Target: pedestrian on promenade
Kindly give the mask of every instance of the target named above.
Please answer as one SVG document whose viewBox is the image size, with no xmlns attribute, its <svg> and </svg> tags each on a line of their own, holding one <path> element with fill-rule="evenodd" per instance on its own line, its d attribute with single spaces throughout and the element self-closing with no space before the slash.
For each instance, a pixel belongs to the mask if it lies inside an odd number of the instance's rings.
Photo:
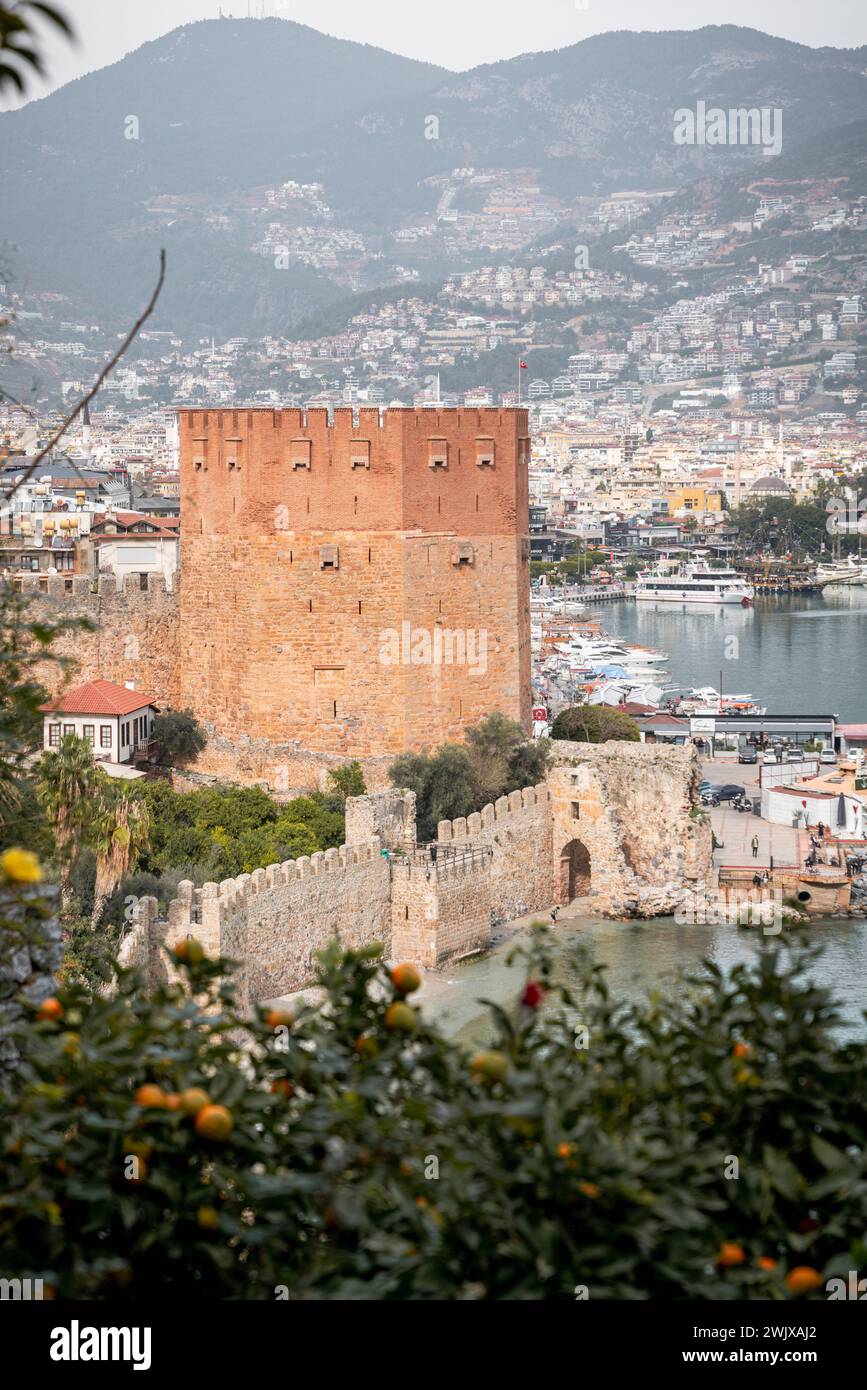
<svg viewBox="0 0 867 1390">
<path fill-rule="evenodd" d="M 754 834 L 751 843 L 752 857 L 757 859 L 759 847 L 759 839 L 757 834 Z"/>
<path fill-rule="evenodd" d="M 550 918 L 552 923 L 556 922 L 559 912 L 559 907 L 554 907 L 551 911 Z"/>
<path fill-rule="evenodd" d="M 820 840 L 824 839 L 825 832 L 825 828 L 824 823 L 820 821 L 817 826 L 818 836 Z"/>
</svg>

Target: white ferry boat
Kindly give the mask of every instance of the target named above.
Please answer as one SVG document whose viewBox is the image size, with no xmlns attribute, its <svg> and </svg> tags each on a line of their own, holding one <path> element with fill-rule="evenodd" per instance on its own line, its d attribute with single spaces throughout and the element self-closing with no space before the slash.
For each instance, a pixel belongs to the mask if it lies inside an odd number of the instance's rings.
<svg viewBox="0 0 867 1390">
<path fill-rule="evenodd" d="M 659 602 L 717 604 L 737 604 L 748 606 L 755 596 L 754 586 L 745 581 L 735 570 L 726 568 L 711 568 L 704 564 L 694 563 L 672 572 L 644 571 L 637 576 L 635 599 Z"/>
</svg>

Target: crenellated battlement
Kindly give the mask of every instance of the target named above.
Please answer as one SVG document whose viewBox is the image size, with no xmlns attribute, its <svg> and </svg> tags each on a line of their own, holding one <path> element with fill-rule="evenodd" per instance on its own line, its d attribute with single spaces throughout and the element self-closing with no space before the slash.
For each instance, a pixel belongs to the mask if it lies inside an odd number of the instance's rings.
<svg viewBox="0 0 867 1390">
<path fill-rule="evenodd" d="M 501 427 L 515 416 L 515 408 L 491 407 L 443 407 L 420 410 L 409 406 L 370 407 L 356 406 L 274 408 L 265 406 L 241 406 L 232 409 L 220 408 L 178 407 L 180 432 L 228 436 L 228 431 L 270 429 L 278 431 L 289 430 L 322 437 L 326 434 L 337 437 L 363 429 L 385 434 L 397 421 L 409 421 L 416 430 L 439 428 L 469 429 L 487 427 Z M 526 423 L 528 416 L 526 409 L 518 412 Z"/>
<path fill-rule="evenodd" d="M 86 575 L 48 575 L 26 574 L 15 576 L 14 585 L 22 594 L 32 597 L 44 595 L 62 603 L 70 601 L 76 604 L 86 603 L 91 598 L 110 598 L 118 595 L 125 598 L 141 594 L 163 597 L 167 595 L 177 596 L 181 577 L 175 572 L 172 584 L 168 584 L 164 573 L 146 573 L 143 580 L 137 573 L 117 577 L 113 574 L 104 573 L 93 577 Z"/>
<path fill-rule="evenodd" d="M 496 831 L 498 827 L 511 828 L 515 817 L 525 812 L 533 812 L 545 807 L 550 801 L 550 794 L 547 784 L 543 782 L 534 786 L 515 791 L 497 799 L 496 803 L 488 803 L 482 810 L 467 817 L 438 823 L 437 832 L 438 841 L 444 843 L 476 838 L 486 831 Z"/>
</svg>

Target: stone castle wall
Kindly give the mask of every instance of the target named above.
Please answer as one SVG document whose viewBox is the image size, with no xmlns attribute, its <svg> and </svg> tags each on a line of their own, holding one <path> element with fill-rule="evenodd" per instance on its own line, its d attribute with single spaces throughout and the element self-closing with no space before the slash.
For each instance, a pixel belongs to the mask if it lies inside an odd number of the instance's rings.
<svg viewBox="0 0 867 1390">
<path fill-rule="evenodd" d="M 493 924 L 581 898 L 581 912 L 623 919 L 669 914 L 682 905 L 685 891 L 699 892 L 712 875 L 711 831 L 698 809 L 699 762 L 694 749 L 623 743 L 588 745 L 553 741 L 547 781 L 504 798 L 465 819 L 440 823 L 437 844 L 420 847 L 415 841 L 415 796 L 397 789 L 348 800 L 347 845 L 198 889 L 182 883 L 163 923 L 148 906 L 121 950 L 124 959 L 147 962 L 151 978 L 167 978 L 161 946 L 190 933 L 200 938 L 209 952 L 241 961 L 241 999 L 247 1004 L 288 993 L 312 981 L 316 953 L 338 934 L 346 947 L 381 941 L 388 958 L 413 960 L 429 968 L 488 947 Z"/>
<path fill-rule="evenodd" d="M 457 959 L 488 947 L 491 939 L 492 890 L 490 868 L 490 852 L 484 847 L 468 847 L 462 850 L 439 855 L 435 860 L 426 854 L 396 859 L 392 864 L 391 900 L 392 904 L 392 947 L 395 958 L 412 960 L 428 968 L 434 968 L 446 960 Z"/>
<path fill-rule="evenodd" d="M 260 783 L 279 795 L 327 784 L 327 772 L 354 757 L 364 760 L 367 786 L 385 789 L 394 754 L 461 738 L 464 729 L 497 710 L 530 726 L 528 430 L 526 409 L 340 410 L 180 410 L 181 494 L 181 568 L 172 594 L 161 577 L 150 576 L 144 589 L 132 575 L 119 592 L 112 577 L 100 577 L 98 594 L 86 577 L 48 578 L 44 601 L 48 615 L 87 616 L 97 630 L 62 638 L 57 649 L 77 661 L 74 683 L 100 678 L 133 685 L 162 705 L 192 709 L 209 738 L 195 768 L 202 774 L 247 784 Z M 60 670 L 48 664 L 41 678 L 53 694 L 60 687 Z M 39 592 L 36 576 L 23 586 Z"/>
<path fill-rule="evenodd" d="M 591 910 L 615 917 L 649 917 L 673 912 L 679 904 L 685 885 L 710 876 L 712 845 L 710 825 L 698 813 L 700 766 L 695 747 L 675 747 L 612 741 L 599 746 L 551 740 L 552 761 L 547 780 L 551 798 L 555 885 L 555 898 L 562 903 L 568 901 L 568 862 L 570 847 L 577 846 L 582 861 L 590 863 L 586 896 Z"/>
<path fill-rule="evenodd" d="M 438 826 L 438 843 L 455 849 L 482 846 L 490 851 L 491 904 L 497 919 L 505 920 L 550 907 L 555 900 L 552 861 L 552 833 L 550 793 L 546 782 L 514 792 L 466 818 L 440 822 Z"/>
<path fill-rule="evenodd" d="M 179 636 L 180 604 L 177 579 L 173 590 L 167 590 L 164 575 L 148 575 L 144 588 L 137 575 L 127 575 L 119 586 L 114 576 L 100 576 L 97 582 L 86 576 L 51 576 L 41 582 L 38 576 L 22 576 L 21 592 L 33 600 L 36 614 L 48 621 L 87 619 L 93 630 L 76 629 L 60 634 L 52 650 L 75 665 L 66 673 L 54 661 L 41 664 L 38 678 L 55 694 L 65 679 L 74 685 L 97 679 L 111 680 L 121 685 L 132 680 L 135 689 L 151 696 L 157 704 L 177 707 L 179 696 Z"/>
</svg>

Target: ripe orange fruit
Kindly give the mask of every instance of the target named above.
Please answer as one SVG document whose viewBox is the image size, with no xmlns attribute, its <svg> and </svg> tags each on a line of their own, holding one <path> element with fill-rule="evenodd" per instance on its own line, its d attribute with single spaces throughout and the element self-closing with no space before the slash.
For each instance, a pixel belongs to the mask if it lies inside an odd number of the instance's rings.
<svg viewBox="0 0 867 1390">
<path fill-rule="evenodd" d="M 771 1271 L 775 1269 L 776 1265 L 776 1261 L 770 1257 L 760 1256 L 755 1260 L 756 1266 L 766 1271 Z"/>
<path fill-rule="evenodd" d="M 394 987 L 400 994 L 405 995 L 415 991 L 420 988 L 422 981 L 421 973 L 413 963 L 403 963 L 395 966 L 391 972 L 391 980 Z"/>
<path fill-rule="evenodd" d="M 578 1182 L 578 1189 L 586 1196 L 591 1199 L 598 1198 L 601 1194 L 601 1190 L 599 1186 L 594 1183 L 587 1181 Z"/>
<path fill-rule="evenodd" d="M 741 1264 L 747 1259 L 742 1246 L 736 1242 L 723 1242 L 720 1247 L 720 1251 L 716 1262 L 719 1267 L 725 1268 L 734 1267 Z"/>
<path fill-rule="evenodd" d="M 190 964 L 196 964 L 204 960 L 205 952 L 201 942 L 194 938 L 182 938 L 171 948 L 174 958 L 179 962 Z"/>
<path fill-rule="evenodd" d="M 822 1276 L 815 1268 L 807 1266 L 796 1266 L 786 1274 L 785 1283 L 790 1292 L 796 1295 L 814 1290 L 822 1286 L 823 1282 Z"/>
<path fill-rule="evenodd" d="M 64 1008 L 58 999 L 52 996 L 44 1000 L 40 1005 L 37 1014 L 38 1021 L 59 1021 L 64 1015 Z"/>
<path fill-rule="evenodd" d="M 294 1093 L 294 1086 L 290 1080 L 283 1078 L 272 1081 L 270 1089 L 272 1094 L 281 1094 L 289 1099 Z"/>
<path fill-rule="evenodd" d="M 411 1033 L 418 1027 L 418 1016 L 415 1010 L 405 1003 L 401 1002 L 394 1002 L 387 1010 L 385 1014 L 385 1026 L 390 1031 Z"/>
<path fill-rule="evenodd" d="M 225 1107 L 220 1105 L 208 1104 L 198 1111 L 194 1123 L 196 1131 L 201 1137 L 216 1141 L 224 1141 L 228 1139 L 232 1131 L 234 1122 L 231 1112 Z"/>
<path fill-rule="evenodd" d="M 165 1105 L 168 1110 L 177 1111 L 182 1108 L 182 1097 L 180 1093 L 174 1092 L 167 1092 L 165 1098 Z"/>
<path fill-rule="evenodd" d="M 291 1012 L 273 1009 L 267 1014 L 266 1021 L 267 1028 L 274 1029 L 280 1026 L 284 1026 L 290 1028 L 294 1022 L 294 1016 Z"/>
<path fill-rule="evenodd" d="M 743 1058 L 749 1056 L 752 1052 L 752 1048 L 747 1042 L 739 1041 L 734 1046 L 732 1050 L 732 1056 L 735 1058 Z"/>
<path fill-rule="evenodd" d="M 211 1230 L 219 1228 L 219 1215 L 215 1208 L 206 1205 L 198 1208 L 197 1215 L 197 1223 L 201 1228 Z"/>
<path fill-rule="evenodd" d="M 166 1094 L 162 1087 L 154 1084 L 144 1084 L 138 1088 L 135 1094 L 135 1102 L 142 1107 L 153 1108 L 166 1108 Z"/>
<path fill-rule="evenodd" d="M 354 1051 L 359 1055 L 371 1059 L 378 1055 L 380 1050 L 378 1041 L 373 1035 L 367 1034 L 362 1034 L 357 1037 L 353 1045 Z"/>
<path fill-rule="evenodd" d="M 509 1058 L 503 1053 L 499 1051 L 484 1051 L 478 1053 L 471 1059 L 470 1070 L 474 1076 L 494 1082 L 503 1081 L 508 1073 L 510 1066 Z"/>
<path fill-rule="evenodd" d="M 188 1114 L 196 1114 L 210 1103 L 210 1098 L 204 1089 L 197 1087 L 191 1087 L 181 1093 L 181 1109 Z"/>
<path fill-rule="evenodd" d="M 564 1141 L 559 1144 L 557 1148 L 557 1156 L 561 1158 L 567 1158 L 573 1153 L 573 1147 L 571 1143 Z"/>
</svg>

